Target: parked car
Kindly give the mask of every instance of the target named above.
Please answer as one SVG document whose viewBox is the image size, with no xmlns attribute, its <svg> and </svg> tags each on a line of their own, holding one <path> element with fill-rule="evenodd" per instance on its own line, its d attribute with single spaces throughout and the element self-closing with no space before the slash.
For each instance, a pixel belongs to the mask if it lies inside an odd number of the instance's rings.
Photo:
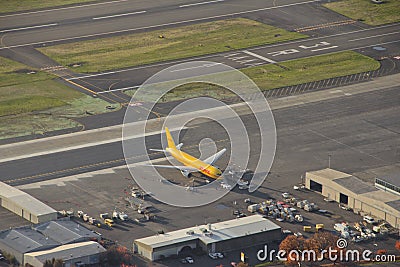
<svg viewBox="0 0 400 267">
<path fill-rule="evenodd" d="M 217 257 L 216 253 L 210 253 L 208 254 L 211 259 L 218 259 L 218 255 Z"/>
<path fill-rule="evenodd" d="M 364 216 L 363 219 L 364 221 L 370 224 L 373 224 L 377 222 L 370 216 Z"/>
<path fill-rule="evenodd" d="M 224 258 L 224 255 L 222 253 L 218 252 L 215 252 L 217 253 L 213 253 L 219 258 Z"/>
<path fill-rule="evenodd" d="M 236 215 L 236 218 L 240 218 L 248 216 L 247 215 L 243 213 L 238 213 L 240 214 Z"/>
<path fill-rule="evenodd" d="M 184 259 L 188 262 L 186 263 L 193 264 L 194 262 L 194 261 L 192 257 L 187 257 Z"/>
</svg>

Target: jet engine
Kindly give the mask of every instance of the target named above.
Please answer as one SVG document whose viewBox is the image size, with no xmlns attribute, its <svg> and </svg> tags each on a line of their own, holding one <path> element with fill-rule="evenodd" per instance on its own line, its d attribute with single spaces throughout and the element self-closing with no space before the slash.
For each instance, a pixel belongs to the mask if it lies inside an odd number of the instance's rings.
<svg viewBox="0 0 400 267">
<path fill-rule="evenodd" d="M 182 175 L 186 177 L 187 178 L 191 178 L 192 177 L 192 173 L 188 171 L 181 171 Z"/>
</svg>

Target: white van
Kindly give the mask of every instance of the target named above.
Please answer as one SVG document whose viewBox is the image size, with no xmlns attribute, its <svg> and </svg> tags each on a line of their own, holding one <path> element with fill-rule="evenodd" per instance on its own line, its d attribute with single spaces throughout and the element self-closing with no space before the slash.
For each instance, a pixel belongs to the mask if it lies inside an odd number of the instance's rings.
<svg viewBox="0 0 400 267">
<path fill-rule="evenodd" d="M 376 221 L 370 216 L 364 216 L 363 219 L 364 221 L 370 224 L 374 224 Z"/>
</svg>

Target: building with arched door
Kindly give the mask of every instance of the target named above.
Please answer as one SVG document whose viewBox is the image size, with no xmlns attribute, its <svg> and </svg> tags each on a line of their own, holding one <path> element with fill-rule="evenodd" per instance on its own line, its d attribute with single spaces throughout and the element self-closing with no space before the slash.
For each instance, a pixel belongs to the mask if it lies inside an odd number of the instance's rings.
<svg viewBox="0 0 400 267">
<path fill-rule="evenodd" d="M 179 255 L 182 251 L 194 249 L 200 249 L 206 252 L 225 252 L 250 247 L 257 245 L 263 245 L 268 243 L 279 242 L 282 236 L 281 231 L 281 227 L 269 220 L 264 218 L 260 215 L 253 215 L 247 217 L 239 218 L 232 220 L 210 224 L 191 227 L 171 232 L 156 235 L 135 240 L 133 244 L 133 251 L 152 261 L 161 259 L 175 255 Z"/>
</svg>

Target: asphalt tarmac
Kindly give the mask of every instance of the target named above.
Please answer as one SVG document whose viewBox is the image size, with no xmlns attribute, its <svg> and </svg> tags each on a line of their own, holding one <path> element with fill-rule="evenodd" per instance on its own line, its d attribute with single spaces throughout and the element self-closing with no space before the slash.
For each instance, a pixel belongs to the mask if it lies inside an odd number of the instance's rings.
<svg viewBox="0 0 400 267">
<path fill-rule="evenodd" d="M 337 204 L 324 202 L 319 194 L 307 191 L 294 191 L 291 186 L 300 184 L 305 172 L 328 167 L 328 158 L 331 154 L 331 168 L 350 173 L 374 171 L 378 168 L 393 166 L 400 162 L 400 123 L 398 119 L 400 112 L 398 86 L 381 90 L 374 90 L 356 95 L 346 94 L 331 99 L 279 109 L 274 112 L 277 129 L 277 151 L 271 171 L 262 186 L 252 194 L 237 188 L 218 201 L 204 206 L 193 208 L 178 208 L 161 203 L 152 198 L 146 198 L 155 208 L 151 213 L 157 217 L 154 221 L 142 223 L 130 222 L 118 224 L 113 230 L 92 228 L 130 249 L 133 239 L 156 234 L 160 230 L 169 231 L 210 222 L 211 223 L 234 218 L 231 211 L 239 209 L 245 212 L 247 205 L 243 200 L 249 198 L 256 203 L 270 198 L 281 199 L 281 192 L 292 192 L 297 199 L 306 199 L 331 212 L 333 216 L 325 216 L 320 214 L 301 212 L 305 219 L 304 224 L 277 223 L 284 229 L 302 232 L 302 226 L 323 223 L 327 229 L 331 230 L 334 223 L 344 221 L 352 223 L 362 219 L 359 215 L 339 209 Z M 92 172 L 88 169 L 82 174 L 54 179 L 56 176 L 41 177 L 42 182 L 32 183 L 38 180 L 27 178 L 19 188 L 33 195 L 58 210 L 65 209 L 83 210 L 97 219 L 100 212 L 110 212 L 114 209 L 125 210 L 132 219 L 140 217 L 137 212 L 129 207 L 123 199 L 129 192 L 129 188 L 134 182 L 125 166 Z M 196 145 L 202 138 L 211 137 L 216 141 L 218 147 L 228 146 L 225 132 L 213 123 L 204 123 L 189 128 L 181 137 L 184 144 L 183 150 L 195 155 L 199 155 Z M 72 150 L 68 152 L 46 156 L 47 162 L 45 167 L 47 171 L 55 170 L 52 165 L 100 157 L 120 151 L 120 143 L 111 143 L 110 146 L 97 146 L 92 150 Z M 257 140 L 258 133 L 251 116 L 246 115 L 241 117 L 245 122 L 253 141 L 249 169 L 253 168 L 258 159 Z M 370 243 L 357 244 L 357 248 L 388 249 L 392 254 L 394 250 L 394 238 Z M 169 179 L 189 183 L 177 170 L 167 170 L 162 173 Z M 214 266 L 216 262 L 204 257 L 195 256 L 196 266 Z M 225 266 L 231 261 L 238 261 L 239 253 L 229 252 L 222 262 Z M 161 266 L 180 266 L 175 258 L 161 262 Z M 244 250 L 255 265 L 255 254 L 258 248 Z M 157 136 L 151 136 L 148 144 L 155 148 L 159 147 Z M 223 157 L 218 163 L 222 168 L 227 162 Z M 7 175 L 7 170 L 2 166 L 1 172 Z M 139 261 L 139 266 L 147 266 L 147 263 Z M 38 162 L 35 167 L 40 169 L 43 164 Z M 34 162 L 41 157 L 29 159 Z M 197 176 L 196 181 L 203 179 Z"/>
<path fill-rule="evenodd" d="M 399 87 L 395 87 L 363 93 L 355 95 L 345 95 L 337 98 L 284 108 L 273 111 L 276 123 L 278 140 L 276 157 L 273 167 L 281 166 L 283 157 L 292 166 L 307 166 L 300 169 L 314 169 L 319 166 L 327 164 L 328 154 L 332 154 L 332 165 L 339 167 L 344 171 L 355 172 L 375 166 L 394 163 L 398 161 L 399 127 L 400 97 L 398 93 Z M 6 162 L 0 164 L 1 179 L 11 184 L 24 184 L 34 181 L 51 179 L 68 175 L 123 165 L 124 161 L 120 141 L 97 146 Z M 227 146 L 219 128 L 211 128 L 205 123 L 188 130 L 183 137 L 183 143 L 194 145 L 200 139 L 211 136 L 223 147 Z M 245 121 L 249 132 L 256 134 L 256 122 L 247 116 L 240 117 Z M 161 147 L 158 136 L 149 136 L 148 141 L 149 147 L 156 148 Z M 298 170 L 294 173 L 290 172 L 291 167 L 287 166 L 283 171 L 298 176 L 302 173 Z M 196 154 L 196 147 L 191 147 L 187 152 Z M 137 162 L 144 160 L 138 157 Z M 156 154 L 154 158 L 161 156 Z"/>
</svg>

